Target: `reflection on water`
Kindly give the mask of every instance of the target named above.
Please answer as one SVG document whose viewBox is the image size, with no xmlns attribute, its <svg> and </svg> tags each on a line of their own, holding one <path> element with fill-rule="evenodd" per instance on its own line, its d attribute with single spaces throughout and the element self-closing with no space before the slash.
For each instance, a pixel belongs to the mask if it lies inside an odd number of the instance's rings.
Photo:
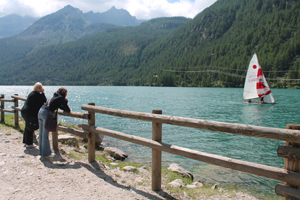
<svg viewBox="0 0 300 200">
<path fill-rule="evenodd" d="M 165 115 L 176 116 L 231 123 L 236 123 L 268 127 L 285 128 L 288 123 L 300 124 L 300 114 L 299 110 L 300 104 L 300 94 L 298 90 L 271 89 L 275 99 L 279 103 L 274 105 L 246 104 L 242 102 L 243 89 L 239 88 L 177 88 L 155 87 L 108 87 L 86 86 L 66 86 L 68 90 L 69 107 L 76 112 L 82 112 L 81 105 L 93 102 L 98 106 L 127 110 L 150 113 L 155 109 L 161 109 Z M 282 168 L 284 160 L 277 156 L 277 147 L 285 142 L 259 138 L 181 127 L 163 124 L 163 142 L 203 152 L 256 163 Z M 211 165 L 163 152 L 162 166 L 167 167 L 173 163 L 177 163 L 193 173 L 196 179 L 214 183 L 233 184 L 252 190 L 256 196 L 262 197 L 267 194 L 274 194 L 274 189 L 277 181 Z M 150 122 L 119 118 L 119 117 L 96 114 L 96 125 L 105 128 L 129 134 L 151 139 L 152 127 Z M 151 166 L 151 149 L 130 143 L 106 137 L 106 143 L 120 148 L 129 155 L 129 160 L 138 162 Z M 5 94 L 6 98 L 13 94 L 26 97 L 28 93 L 32 90 L 32 86 L 0 86 L 0 94 Z M 66 123 L 75 124 L 87 121 L 85 120 L 59 116 L 59 119 Z M 46 97 L 50 98 L 59 86 L 45 86 Z M 20 102 L 21 107 L 24 102 Z"/>
<path fill-rule="evenodd" d="M 244 104 L 246 105 L 242 107 L 242 115 L 244 116 L 243 119 L 244 119 L 243 123 L 246 124 L 252 125 L 253 124 L 260 124 L 261 121 L 262 123 L 262 119 L 264 116 L 264 111 L 263 107 L 256 104 Z"/>
</svg>

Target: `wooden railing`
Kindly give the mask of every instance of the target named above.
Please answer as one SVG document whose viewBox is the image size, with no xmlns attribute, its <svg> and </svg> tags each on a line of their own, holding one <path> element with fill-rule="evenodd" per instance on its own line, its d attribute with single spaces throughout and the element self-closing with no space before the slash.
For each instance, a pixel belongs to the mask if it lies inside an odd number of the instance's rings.
<svg viewBox="0 0 300 200">
<path fill-rule="evenodd" d="M 253 174 L 260 176 L 282 181 L 284 184 L 277 184 L 275 190 L 276 194 L 281 196 L 285 199 L 300 199 L 300 192 L 299 188 L 300 184 L 300 125 L 296 124 L 288 124 L 286 129 L 256 126 L 247 125 L 212 121 L 188 118 L 163 115 L 161 110 L 155 110 L 151 113 L 145 113 L 107 108 L 96 106 L 93 102 L 88 105 L 82 105 L 81 108 L 89 113 L 77 113 L 73 112 L 69 113 L 59 112 L 59 115 L 87 119 L 89 123 L 82 123 L 78 125 L 84 130 L 80 130 L 59 126 L 57 130 L 88 138 L 88 158 L 89 162 L 95 161 L 95 134 L 101 134 L 144 146 L 152 148 L 152 190 L 156 191 L 161 190 L 161 153 L 162 151 L 192 159 L 228 168 Z M 162 142 L 162 124 L 169 124 L 179 126 L 236 134 L 247 136 L 264 138 L 276 140 L 286 141 L 286 145 L 279 145 L 277 152 L 279 157 L 285 158 L 285 162 L 284 169 L 264 165 L 216 155 L 206 153 L 168 144 Z M 110 115 L 119 117 L 152 122 L 152 140 L 136 136 L 129 135 L 119 132 L 98 127 L 95 126 L 95 113 Z M 4 121 L 4 112 L 10 112 L 15 114 L 15 125 L 18 126 L 18 116 L 16 113 L 21 110 L 18 106 L 18 100 L 26 100 L 26 98 L 15 95 L 10 96 L 14 99 L 4 99 L 3 94 L 0 99 L 1 103 L 1 121 Z M 4 109 L 4 102 L 14 102 L 13 110 Z M 53 133 L 53 148 L 58 150 L 57 133 Z"/>
</svg>

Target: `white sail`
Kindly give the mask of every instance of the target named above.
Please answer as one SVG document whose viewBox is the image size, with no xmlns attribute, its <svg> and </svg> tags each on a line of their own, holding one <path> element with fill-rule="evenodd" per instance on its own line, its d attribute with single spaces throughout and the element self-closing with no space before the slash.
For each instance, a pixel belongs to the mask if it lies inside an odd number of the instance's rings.
<svg viewBox="0 0 300 200">
<path fill-rule="evenodd" d="M 243 100 L 248 100 L 252 99 L 259 98 L 262 96 L 264 97 L 264 102 L 267 103 L 276 103 L 268 84 L 263 73 L 262 72 L 261 67 L 259 64 L 258 59 L 256 53 L 255 53 L 252 58 L 249 64 L 249 65 L 245 81 L 244 89 Z"/>
<path fill-rule="evenodd" d="M 257 76 L 259 63 L 258 62 L 257 56 L 258 55 L 254 54 L 249 64 L 249 65 L 246 77 L 244 86 L 244 90 L 243 99 L 246 100 L 258 98 L 257 89 L 256 91 Z"/>
</svg>

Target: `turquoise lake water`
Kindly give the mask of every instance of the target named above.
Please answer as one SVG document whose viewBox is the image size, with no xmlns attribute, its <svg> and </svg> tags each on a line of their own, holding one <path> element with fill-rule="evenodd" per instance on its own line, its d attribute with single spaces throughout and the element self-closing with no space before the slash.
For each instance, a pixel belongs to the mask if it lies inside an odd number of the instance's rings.
<svg viewBox="0 0 300 200">
<path fill-rule="evenodd" d="M 299 100 L 300 96 L 299 90 L 277 89 L 272 89 L 273 95 L 278 104 L 272 105 L 246 104 L 242 103 L 243 88 L 186 88 L 164 87 L 138 87 L 94 86 L 65 86 L 68 90 L 68 99 L 71 110 L 77 112 L 86 112 L 81 110 L 81 105 L 93 102 L 98 106 L 126 110 L 150 113 L 156 109 L 162 110 L 164 115 L 168 115 L 231 123 L 236 123 L 268 127 L 285 128 L 288 123 L 300 124 Z M 276 167 L 283 168 L 284 159 L 277 156 L 277 147 L 285 142 L 210 131 L 163 124 L 163 142 L 208 153 Z M 167 153 L 162 153 L 162 166 L 167 167 L 172 163 L 176 163 L 193 173 L 195 180 L 199 180 L 213 184 L 219 183 L 220 187 L 228 185 L 244 188 L 253 195 L 262 199 L 270 195 L 274 195 L 275 186 L 279 181 L 207 164 Z M 100 114 L 96 114 L 96 126 L 150 139 L 152 138 L 151 122 L 141 121 Z M 104 144 L 120 148 L 129 155 L 129 160 L 138 163 L 151 166 L 151 149 L 116 139 L 105 137 Z M 32 90 L 32 86 L 0 86 L 0 94 L 4 94 L 8 99 L 13 93 L 23 97 L 27 97 L 28 93 Z M 70 124 L 87 123 L 85 120 L 59 116 L 59 120 Z M 59 86 L 45 86 L 45 94 L 49 99 Z M 20 105 L 24 104 L 20 100 Z"/>
</svg>

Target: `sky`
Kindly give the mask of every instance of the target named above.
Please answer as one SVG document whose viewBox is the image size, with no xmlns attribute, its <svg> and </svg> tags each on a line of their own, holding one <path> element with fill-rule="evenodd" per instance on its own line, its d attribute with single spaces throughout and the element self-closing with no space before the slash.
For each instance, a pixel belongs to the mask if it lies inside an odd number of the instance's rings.
<svg viewBox="0 0 300 200">
<path fill-rule="evenodd" d="M 184 16 L 184 17 L 193 18 L 199 13 L 217 1 L 218 0 L 0 0 L 0 17 L 2 17 L 11 14 L 18 14 L 22 16 L 28 15 L 34 17 L 42 17 L 55 12 L 61 9 L 67 5 L 70 5 L 81 10 L 84 13 L 91 11 L 95 13 L 99 12 L 102 13 L 108 10 L 114 6 L 118 9 L 123 9 L 127 10 L 130 14 L 138 19 L 149 19 L 161 17 Z"/>
</svg>

